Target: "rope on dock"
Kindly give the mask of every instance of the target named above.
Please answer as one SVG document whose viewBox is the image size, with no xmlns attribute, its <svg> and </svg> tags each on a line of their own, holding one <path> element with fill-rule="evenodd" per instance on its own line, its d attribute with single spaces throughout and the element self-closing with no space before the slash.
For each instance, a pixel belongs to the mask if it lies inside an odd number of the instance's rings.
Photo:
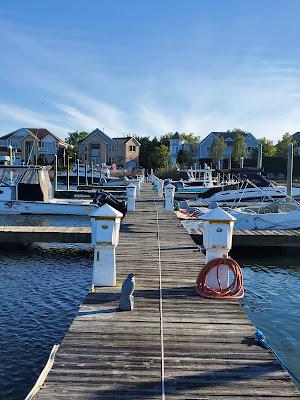
<svg viewBox="0 0 300 400">
<path fill-rule="evenodd" d="M 53 365 L 56 353 L 59 347 L 59 345 L 54 345 L 50 353 L 49 357 L 45 366 L 37 380 L 34 386 L 26 397 L 25 400 L 32 400 L 37 393 L 42 387 L 47 377 L 47 376 Z"/>
<path fill-rule="evenodd" d="M 160 330 L 161 352 L 161 390 L 162 400 L 165 400 L 165 375 L 164 352 L 164 337 L 163 314 L 163 304 L 162 283 L 162 279 L 161 256 L 160 238 L 159 221 L 159 215 L 154 193 L 153 194 L 153 198 L 156 214 L 157 235 L 158 249 L 158 256 L 159 278 L 159 298 L 160 320 Z"/>
</svg>

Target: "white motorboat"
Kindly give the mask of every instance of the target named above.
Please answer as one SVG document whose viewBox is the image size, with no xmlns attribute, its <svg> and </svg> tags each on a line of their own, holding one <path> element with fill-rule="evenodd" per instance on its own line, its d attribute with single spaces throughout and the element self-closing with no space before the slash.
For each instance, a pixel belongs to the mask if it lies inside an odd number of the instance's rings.
<svg viewBox="0 0 300 400">
<path fill-rule="evenodd" d="M 246 207 L 234 209 L 225 208 L 230 214 L 236 218 L 234 229 L 249 230 L 283 230 L 300 228 L 300 205 L 298 202 L 286 200 L 278 200 L 270 204 L 251 207 Z"/>
<path fill-rule="evenodd" d="M 282 186 L 276 185 L 263 176 L 251 171 L 243 170 L 240 174 L 241 181 L 239 183 L 212 188 L 199 195 L 197 200 L 203 205 L 203 203 L 209 204 L 214 203 L 235 202 L 239 204 L 246 201 L 268 201 L 287 197 L 287 190 L 286 186 Z M 300 197 L 300 188 L 293 188 L 293 197 L 298 198 Z"/>
<path fill-rule="evenodd" d="M 0 214 L 39 214 L 72 215 L 87 215 L 93 210 L 98 207 L 92 200 L 67 199 L 58 199 L 52 198 L 52 188 L 47 167 L 39 166 L 0 166 Z"/>
</svg>

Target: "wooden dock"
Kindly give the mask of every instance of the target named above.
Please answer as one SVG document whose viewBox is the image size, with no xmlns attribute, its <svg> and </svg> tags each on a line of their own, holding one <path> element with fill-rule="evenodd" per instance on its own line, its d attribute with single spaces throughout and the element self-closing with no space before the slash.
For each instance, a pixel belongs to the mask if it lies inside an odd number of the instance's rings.
<svg viewBox="0 0 300 400">
<path fill-rule="evenodd" d="M 255 329 L 243 311 L 239 303 L 235 301 L 219 301 L 200 298 L 195 292 L 194 286 L 197 273 L 204 263 L 204 258 L 173 213 L 162 212 L 161 203 L 156 206 L 153 201 L 151 188 L 145 187 L 138 201 L 137 211 L 127 216 L 121 230 L 120 243 L 117 249 L 117 274 L 120 283 L 130 271 L 136 273 L 135 308 L 133 312 L 118 312 L 119 288 L 98 288 L 95 293 L 89 293 L 80 308 L 57 353 L 55 362 L 44 385 L 35 398 L 39 400 L 79 399 L 136 400 L 148 399 L 187 400 L 222 399 L 231 400 L 260 399 L 264 400 L 279 399 L 297 400 L 300 396 L 289 376 L 280 366 L 270 351 L 262 349 L 254 339 Z"/>
<path fill-rule="evenodd" d="M 91 227 L 73 227 L 51 226 L 0 226 L 0 243 L 32 243 L 36 242 L 61 243 L 91 243 Z M 268 230 L 262 231 L 244 230 L 235 230 L 233 236 L 233 247 L 295 247 L 300 246 L 300 229 L 295 230 L 279 230 L 273 231 Z M 202 233 L 193 229 L 188 229 L 189 233 L 197 245 L 202 245 L 203 242 Z M 125 221 L 128 221 L 131 217 L 127 217 Z M 180 221 L 176 220 L 177 224 L 180 225 Z"/>
</svg>

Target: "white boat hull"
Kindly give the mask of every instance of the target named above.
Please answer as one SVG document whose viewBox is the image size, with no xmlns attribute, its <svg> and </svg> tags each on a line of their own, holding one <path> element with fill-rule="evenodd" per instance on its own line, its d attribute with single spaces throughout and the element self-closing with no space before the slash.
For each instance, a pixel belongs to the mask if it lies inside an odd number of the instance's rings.
<svg viewBox="0 0 300 400">
<path fill-rule="evenodd" d="M 272 213 L 260 214 L 250 213 L 242 211 L 230 210 L 229 213 L 236 218 L 234 229 L 247 230 L 280 230 L 295 229 L 300 228 L 300 206 L 296 209 L 291 211 L 279 213 Z"/>
<path fill-rule="evenodd" d="M 55 199 L 49 202 L 35 201 L 20 201 L 16 200 L 8 201 L 0 201 L 0 214 L 12 215 L 19 214 L 57 215 L 89 215 L 89 213 L 97 208 L 97 205 L 92 203 L 88 200 L 78 201 L 72 201 Z"/>
<path fill-rule="evenodd" d="M 261 200 L 263 199 L 267 201 L 271 198 L 283 198 L 287 196 L 287 188 L 284 186 L 271 186 L 267 187 L 256 188 L 256 187 L 251 188 L 230 190 L 218 192 L 213 195 L 209 198 L 198 199 L 198 201 L 209 202 L 221 202 L 234 201 L 257 200 Z M 293 197 L 300 197 L 300 188 L 293 188 Z"/>
</svg>

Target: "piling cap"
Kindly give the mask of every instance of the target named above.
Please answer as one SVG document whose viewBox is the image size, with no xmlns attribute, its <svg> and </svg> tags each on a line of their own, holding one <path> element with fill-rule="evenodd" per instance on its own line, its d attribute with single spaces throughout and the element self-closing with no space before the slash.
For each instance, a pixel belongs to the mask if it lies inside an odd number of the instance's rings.
<svg viewBox="0 0 300 400">
<path fill-rule="evenodd" d="M 109 205 L 108 204 L 104 204 L 104 205 L 92 211 L 89 215 L 91 218 L 102 219 L 117 219 L 123 217 L 123 214 Z"/>
<path fill-rule="evenodd" d="M 172 189 L 176 187 L 170 183 L 169 183 L 163 187 L 165 187 L 165 189 Z"/>
<path fill-rule="evenodd" d="M 136 185 L 133 183 L 131 183 L 127 185 L 127 188 L 136 188 Z"/>
<path fill-rule="evenodd" d="M 219 207 L 217 207 L 200 216 L 199 215 L 199 219 L 206 221 L 215 222 L 213 221 L 224 222 L 236 221 L 236 218 L 221 208 Z"/>
</svg>

